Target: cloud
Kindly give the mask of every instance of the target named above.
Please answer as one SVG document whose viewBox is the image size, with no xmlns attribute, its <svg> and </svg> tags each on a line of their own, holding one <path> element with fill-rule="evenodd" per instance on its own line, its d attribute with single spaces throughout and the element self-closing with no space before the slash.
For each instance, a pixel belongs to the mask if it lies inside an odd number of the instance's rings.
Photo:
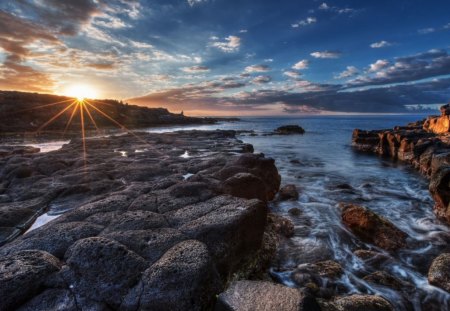
<svg viewBox="0 0 450 311">
<path fill-rule="evenodd" d="M 301 73 L 297 71 L 291 70 L 286 70 L 288 71 L 284 71 L 283 74 L 291 78 L 295 79 L 299 79 L 301 77 Z"/>
<path fill-rule="evenodd" d="M 318 8 L 321 10 L 329 10 L 330 8 L 330 7 L 327 3 L 323 2 Z"/>
<path fill-rule="evenodd" d="M 374 63 L 369 65 L 369 72 L 376 72 L 382 69 L 387 67 L 389 65 L 389 61 L 385 60 L 378 60 Z"/>
<path fill-rule="evenodd" d="M 309 65 L 309 61 L 304 59 L 297 62 L 297 63 L 292 66 L 292 69 L 300 70 L 305 69 L 307 69 Z"/>
<path fill-rule="evenodd" d="M 370 47 L 373 48 L 379 48 L 388 47 L 392 45 L 393 44 L 386 41 L 382 40 L 383 41 L 376 42 L 371 44 Z"/>
<path fill-rule="evenodd" d="M 224 52 L 229 53 L 235 52 L 239 50 L 241 44 L 241 40 L 240 38 L 236 36 L 230 35 L 223 40 L 225 41 L 217 41 L 212 43 L 211 45 L 216 48 Z"/>
<path fill-rule="evenodd" d="M 429 27 L 430 28 L 426 28 L 420 29 L 419 28 L 418 33 L 423 35 L 425 34 L 429 34 L 435 32 L 436 30 L 435 28 Z"/>
<path fill-rule="evenodd" d="M 298 28 L 304 26 L 310 25 L 316 23 L 317 21 L 316 17 L 307 17 L 306 19 L 298 21 L 298 22 L 291 24 L 291 27 L 294 28 Z"/>
<path fill-rule="evenodd" d="M 205 66 L 192 66 L 190 67 L 184 67 L 180 69 L 183 71 L 189 73 L 203 73 L 211 71 L 209 70 L 211 69 Z"/>
<path fill-rule="evenodd" d="M 262 64 L 258 64 L 260 65 L 252 65 L 248 66 L 245 68 L 245 72 L 249 73 L 262 72 L 266 72 L 270 70 L 270 67 L 268 65 Z"/>
<path fill-rule="evenodd" d="M 312 52 L 310 55 L 315 58 L 331 59 L 335 59 L 340 57 L 342 53 L 338 51 L 318 51 L 316 52 Z"/>
<path fill-rule="evenodd" d="M 204 3 L 202 2 L 206 2 L 209 0 L 187 0 L 188 4 L 192 7 L 197 4 Z"/>
<path fill-rule="evenodd" d="M 246 29 L 243 29 L 239 30 L 239 33 L 246 33 L 249 31 Z"/>
<path fill-rule="evenodd" d="M 339 79 L 343 79 L 355 76 L 359 71 L 356 67 L 352 66 L 347 66 L 346 70 L 342 72 L 337 76 L 334 78 Z"/>
<path fill-rule="evenodd" d="M 389 84 L 415 81 L 423 79 L 436 77 L 450 74 L 450 55 L 444 50 L 434 49 L 427 52 L 405 57 L 396 58 L 394 62 L 388 65 L 387 60 L 380 60 L 370 66 L 368 72 L 372 74 L 358 77 L 349 84 L 353 85 L 364 86 Z"/>
<path fill-rule="evenodd" d="M 253 79 L 252 78 L 252 83 L 257 84 L 263 84 L 268 83 L 272 81 L 272 79 L 271 77 L 266 75 L 267 76 L 262 75 L 260 76 L 258 76 Z"/>
</svg>

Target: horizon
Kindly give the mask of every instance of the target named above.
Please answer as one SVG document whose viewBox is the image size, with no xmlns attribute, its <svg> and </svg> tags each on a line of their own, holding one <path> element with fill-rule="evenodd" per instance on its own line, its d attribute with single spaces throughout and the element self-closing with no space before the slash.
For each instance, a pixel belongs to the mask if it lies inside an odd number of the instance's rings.
<svg viewBox="0 0 450 311">
<path fill-rule="evenodd" d="M 49 0 L 0 3 L 0 62 L 0 89 L 78 97 L 113 98 L 142 106 L 166 108 L 172 112 L 198 116 L 263 116 L 392 114 L 419 113 L 407 110 L 415 106 L 427 113 L 450 100 L 450 49 L 448 38 L 450 33 L 449 2 L 436 0 L 431 6 L 418 1 L 363 3 L 354 0 L 338 1 L 304 1 L 300 3 L 261 1 L 188 0 L 144 2 L 140 1 L 98 1 L 56 2 Z"/>
</svg>

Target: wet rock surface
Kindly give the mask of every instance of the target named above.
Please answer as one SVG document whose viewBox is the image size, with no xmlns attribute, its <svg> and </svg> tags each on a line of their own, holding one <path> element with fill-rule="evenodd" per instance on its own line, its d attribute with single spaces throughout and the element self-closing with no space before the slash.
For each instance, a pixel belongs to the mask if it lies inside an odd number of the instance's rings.
<svg viewBox="0 0 450 311">
<path fill-rule="evenodd" d="M 450 253 L 443 253 L 434 259 L 428 272 L 428 279 L 431 284 L 441 288 L 449 292 L 450 292 Z"/>
<path fill-rule="evenodd" d="M 450 190 L 449 186 L 450 176 L 450 128 L 449 117 L 450 113 L 449 105 L 441 106 L 441 116 L 431 116 L 423 120 L 412 123 L 405 126 L 397 126 L 393 129 L 389 129 L 366 131 L 358 129 L 353 130 L 352 145 L 355 149 L 365 152 L 370 152 L 385 156 L 408 163 L 423 174 L 430 179 L 430 184 L 429 189 L 432 196 L 435 201 L 435 205 L 434 209 L 437 216 L 448 223 L 450 223 Z"/>
<path fill-rule="evenodd" d="M 4 177 L 2 192 L 10 200 L 1 204 L 3 245 L 0 249 L 0 310 L 46 310 L 50 308 L 102 310 L 200 310 L 213 307 L 216 295 L 221 292 L 231 276 L 240 271 L 263 247 L 268 210 L 266 202 L 274 197 L 280 185 L 280 177 L 273 161 L 259 154 L 244 153 L 249 147 L 237 140 L 233 131 L 192 132 L 161 134 L 141 134 L 104 138 L 94 138 L 86 140 L 87 156 L 83 158 L 82 142 L 75 140 L 61 149 L 47 154 L 34 153 L 7 156 L 0 159 L 0 169 Z M 44 212 L 61 216 L 17 238 L 23 232 Z M 27 174 L 10 174 L 18 167 L 27 167 Z M 245 189 L 247 180 L 255 180 L 253 186 Z M 7 235 L 12 230 L 19 230 L 15 236 Z"/>
<path fill-rule="evenodd" d="M 402 247 L 406 246 L 406 242 L 407 234 L 397 228 L 390 222 L 364 207 L 351 204 L 342 204 L 340 205 L 342 212 L 342 221 L 354 234 L 363 240 L 386 250 L 392 251 Z"/>
</svg>

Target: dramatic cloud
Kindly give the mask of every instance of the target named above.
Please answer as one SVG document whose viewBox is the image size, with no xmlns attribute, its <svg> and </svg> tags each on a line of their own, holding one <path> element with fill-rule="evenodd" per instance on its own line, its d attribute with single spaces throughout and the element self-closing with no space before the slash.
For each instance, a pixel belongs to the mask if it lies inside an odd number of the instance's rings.
<svg viewBox="0 0 450 311">
<path fill-rule="evenodd" d="M 439 50 L 435 49 L 424 53 L 417 54 L 412 56 L 396 58 L 394 63 L 389 65 L 384 60 L 378 61 L 374 64 L 370 65 L 369 72 L 375 72 L 375 75 L 368 75 L 359 77 L 350 83 L 353 85 L 379 85 L 415 81 L 428 78 L 446 75 L 450 74 L 450 55 L 444 50 Z"/>
<path fill-rule="evenodd" d="M 337 76 L 336 75 L 336 79 L 342 79 L 352 77 L 356 75 L 359 71 L 356 67 L 352 66 L 347 66 L 346 70 L 342 72 Z"/>
<path fill-rule="evenodd" d="M 245 68 L 245 72 L 249 73 L 262 72 L 266 72 L 270 70 L 270 67 L 266 65 L 260 64 L 262 65 L 254 65 L 248 66 Z"/>
<path fill-rule="evenodd" d="M 204 66 L 193 66 L 189 67 L 184 67 L 180 69 L 183 71 L 189 73 L 202 73 L 209 72 L 210 70 L 208 67 Z"/>
<path fill-rule="evenodd" d="M 370 47 L 373 48 L 380 48 L 387 47 L 392 45 L 393 44 L 386 41 L 382 40 L 383 41 L 376 42 L 371 44 Z"/>
<path fill-rule="evenodd" d="M 342 53 L 338 51 L 318 51 L 310 54 L 311 56 L 315 58 L 330 59 L 335 59 L 340 57 Z"/>
<path fill-rule="evenodd" d="M 317 21 L 318 20 L 314 17 L 307 17 L 306 19 L 298 21 L 298 22 L 291 24 L 291 27 L 294 28 L 298 28 L 304 26 L 310 25 L 316 23 Z"/>
<path fill-rule="evenodd" d="M 293 69 L 299 70 L 306 69 L 307 69 L 309 65 L 309 61 L 307 60 L 300 60 L 300 61 L 293 65 L 292 68 Z"/>
<path fill-rule="evenodd" d="M 212 43 L 211 45 L 216 48 L 224 52 L 230 53 L 238 51 L 241 44 L 241 40 L 239 37 L 230 35 L 231 36 L 226 37 L 224 41 L 217 41 Z"/>
</svg>

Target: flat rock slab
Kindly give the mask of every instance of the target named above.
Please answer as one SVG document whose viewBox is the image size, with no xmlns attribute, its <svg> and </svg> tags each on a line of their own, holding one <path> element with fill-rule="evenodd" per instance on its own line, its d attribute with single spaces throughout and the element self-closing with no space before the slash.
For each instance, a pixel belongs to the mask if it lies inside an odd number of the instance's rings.
<svg viewBox="0 0 450 311">
<path fill-rule="evenodd" d="M 280 186 L 280 177 L 273 161 L 260 154 L 249 153 L 250 147 L 236 139 L 234 131 L 188 131 L 163 134 L 138 133 L 115 137 L 90 139 L 86 141 L 87 157 L 83 158 L 82 141 L 74 140 L 60 150 L 44 154 L 14 154 L 0 158 L 0 171 L 6 180 L 2 192 L 9 201 L 0 206 L 8 216 L 3 218 L 4 232 L 0 230 L 0 237 L 5 237 L 15 229 L 23 232 L 29 219 L 45 211 L 63 214 L 57 218 L 11 241 L 0 248 L 1 263 L 0 276 L 0 310 L 44 310 L 53 309 L 120 310 L 200 310 L 213 307 L 216 296 L 224 290 L 224 284 L 260 249 L 267 220 L 267 201 L 273 199 Z M 20 174 L 10 173 L 26 167 Z M 245 188 L 247 181 L 252 181 L 250 188 Z"/>
</svg>

